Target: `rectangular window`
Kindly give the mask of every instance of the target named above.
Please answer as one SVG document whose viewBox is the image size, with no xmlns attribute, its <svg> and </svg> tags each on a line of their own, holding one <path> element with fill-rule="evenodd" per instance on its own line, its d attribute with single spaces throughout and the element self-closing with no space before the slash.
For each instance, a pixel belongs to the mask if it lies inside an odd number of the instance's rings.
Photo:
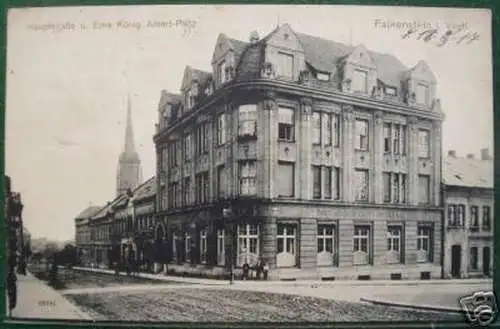
<svg viewBox="0 0 500 329">
<path fill-rule="evenodd" d="M 387 257 L 388 263 L 401 263 L 403 258 L 402 245 L 403 247 L 402 238 L 403 240 L 402 231 L 402 226 L 389 226 L 387 230 L 387 249 L 388 253 Z"/>
<path fill-rule="evenodd" d="M 221 145 L 225 144 L 226 140 L 226 117 L 225 113 L 223 113 L 219 115 L 217 119 L 217 145 Z"/>
<path fill-rule="evenodd" d="M 202 173 L 201 172 L 202 182 L 202 187 L 203 193 L 202 191 L 203 202 L 205 203 L 209 202 L 209 186 L 210 188 L 209 181 L 209 172 L 207 171 Z"/>
<path fill-rule="evenodd" d="M 490 212 L 491 210 L 490 206 L 483 206 L 483 216 L 482 229 L 486 231 L 492 230 L 491 229 L 491 220 L 490 216 L 491 216 Z"/>
<path fill-rule="evenodd" d="M 313 112 L 312 117 L 312 127 L 313 131 L 312 132 L 312 143 L 315 144 L 320 144 L 321 142 L 321 113 L 319 112 Z"/>
<path fill-rule="evenodd" d="M 419 203 L 422 204 L 429 204 L 430 202 L 430 176 L 426 175 L 419 175 L 418 180 L 419 178 Z"/>
<path fill-rule="evenodd" d="M 322 194 L 321 173 L 321 166 L 314 166 L 312 167 L 313 173 L 313 198 L 316 199 L 321 199 Z"/>
<path fill-rule="evenodd" d="M 225 238 L 224 229 L 221 229 L 217 230 L 217 264 L 220 265 L 224 265 L 225 263 Z"/>
<path fill-rule="evenodd" d="M 383 175 L 384 203 L 389 203 L 402 204 L 406 202 L 406 182 L 407 178 L 406 174 L 396 173 L 392 173 L 385 172 Z"/>
<path fill-rule="evenodd" d="M 478 270 L 478 248 L 474 246 L 470 248 L 470 269 L 473 270 Z"/>
<path fill-rule="evenodd" d="M 337 261 L 336 244 L 336 229 L 335 225 L 329 224 L 321 224 L 317 226 L 317 266 L 335 266 L 339 263 Z"/>
<path fill-rule="evenodd" d="M 429 103 L 429 87 L 423 84 L 419 84 L 417 85 L 416 100 L 417 104 L 424 105 L 428 105 Z"/>
<path fill-rule="evenodd" d="M 184 196 L 183 200 L 185 205 L 187 205 L 191 204 L 191 179 L 190 177 L 186 177 L 185 179 L 184 177 L 184 187 L 183 185 L 184 192 Z"/>
<path fill-rule="evenodd" d="M 259 247 L 259 229 L 258 225 L 254 224 L 239 224 L 238 227 L 237 255 L 237 265 L 241 266 L 245 264 L 254 265 L 257 263 L 260 254 Z"/>
<path fill-rule="evenodd" d="M 333 114 L 332 117 L 332 142 L 333 146 L 337 147 L 340 145 L 341 133 L 341 129 L 339 115 L 337 114 Z"/>
<path fill-rule="evenodd" d="M 429 226 L 419 225 L 417 231 L 417 262 L 432 262 L 432 228 Z"/>
<path fill-rule="evenodd" d="M 217 168 L 217 194 L 219 198 L 225 198 L 226 194 L 227 182 L 225 169 L 224 165 L 222 165 Z"/>
<path fill-rule="evenodd" d="M 277 180 L 277 184 L 278 196 L 283 197 L 294 197 L 295 178 L 294 163 L 286 162 L 278 162 Z"/>
<path fill-rule="evenodd" d="M 239 120 L 238 123 L 238 130 L 239 136 L 257 136 L 257 105 L 253 104 L 249 104 L 245 105 L 240 105 L 238 109 Z"/>
<path fill-rule="evenodd" d="M 366 71 L 358 70 L 354 70 L 353 74 L 352 89 L 355 92 L 359 92 L 366 93 L 368 88 L 367 87 L 367 76 L 368 76 Z"/>
<path fill-rule="evenodd" d="M 369 134 L 368 121 L 366 120 L 357 119 L 355 124 L 356 132 L 356 149 L 359 150 L 364 151 L 368 151 L 369 138 Z"/>
<path fill-rule="evenodd" d="M 189 233 L 185 233 L 184 240 L 184 246 L 185 256 L 184 254 L 185 260 L 187 263 L 191 262 L 191 237 Z"/>
<path fill-rule="evenodd" d="M 475 205 L 472 205 L 470 209 L 471 214 L 471 218 L 470 225 L 471 230 L 477 230 L 479 227 L 479 207 Z"/>
<path fill-rule="evenodd" d="M 391 151 L 391 124 L 389 123 L 384 123 L 383 129 L 384 141 L 384 153 L 390 153 Z"/>
<path fill-rule="evenodd" d="M 465 225 L 465 205 L 461 204 L 459 204 L 457 210 L 457 226 L 462 227 L 466 226 Z"/>
<path fill-rule="evenodd" d="M 294 109 L 280 107 L 279 110 L 278 134 L 279 141 L 281 140 L 293 142 L 295 138 L 294 134 L 295 126 Z"/>
<path fill-rule="evenodd" d="M 202 143 L 202 153 L 207 153 L 209 152 L 210 142 L 209 135 L 211 132 L 210 133 L 211 122 L 206 122 L 201 125 Z"/>
<path fill-rule="evenodd" d="M 316 75 L 317 80 L 322 81 L 329 81 L 330 77 L 330 75 L 325 73 L 321 73 L 319 71 Z"/>
<path fill-rule="evenodd" d="M 225 61 L 221 61 L 217 67 L 217 73 L 218 81 L 221 83 L 223 83 L 227 81 L 226 76 L 226 63 Z"/>
<path fill-rule="evenodd" d="M 196 199 L 196 203 L 199 204 L 203 204 L 207 202 L 208 202 L 209 194 L 208 188 L 209 190 L 208 172 L 203 172 L 195 175 L 195 179 Z"/>
<path fill-rule="evenodd" d="M 449 204 L 447 208 L 448 226 L 448 227 L 453 228 L 451 227 L 456 227 L 458 226 L 457 217 L 457 206 L 453 204 Z"/>
<path fill-rule="evenodd" d="M 191 138 L 191 134 L 187 134 L 184 138 L 183 143 L 184 141 L 184 159 L 185 161 L 189 161 L 191 158 L 191 145 L 192 141 Z"/>
<path fill-rule="evenodd" d="M 322 116 L 322 128 L 321 126 L 322 132 L 322 144 L 325 145 L 331 145 L 332 143 L 332 115 L 331 115 L 327 113 L 323 113 Z"/>
<path fill-rule="evenodd" d="M 332 192 L 333 184 L 332 186 L 333 180 L 333 172 L 332 167 L 323 167 L 324 174 L 323 185 L 324 185 L 323 190 L 323 195 L 324 199 L 332 199 Z"/>
<path fill-rule="evenodd" d="M 173 196 L 173 204 L 174 208 L 176 208 L 180 207 L 181 199 L 180 195 L 180 191 L 179 184 L 176 182 L 172 184 Z"/>
<path fill-rule="evenodd" d="M 277 254 L 276 258 L 277 262 L 277 267 L 291 267 L 296 266 L 296 225 L 290 224 L 277 224 L 277 234 L 276 238 L 277 244 Z"/>
<path fill-rule="evenodd" d="M 294 63 L 294 59 L 293 55 L 284 53 L 282 52 L 278 52 L 277 69 L 276 67 L 277 75 L 280 77 L 291 78 L 293 77 Z"/>
<path fill-rule="evenodd" d="M 353 245 L 353 263 L 356 265 L 364 265 L 369 264 L 370 258 L 371 246 L 370 231 L 371 230 L 370 226 L 365 225 L 361 226 L 354 226 Z"/>
<path fill-rule="evenodd" d="M 239 166 L 239 176 L 240 195 L 245 195 L 247 196 L 256 195 L 257 191 L 256 190 L 256 160 L 248 160 L 246 161 L 240 161 Z"/>
<path fill-rule="evenodd" d="M 202 264 L 206 264 L 207 260 L 207 231 L 204 229 L 200 231 L 200 261 Z"/>
<path fill-rule="evenodd" d="M 368 201 L 369 183 L 369 174 L 368 170 L 365 170 L 357 169 L 354 171 L 355 175 L 355 185 L 356 197 L 356 201 Z"/>
<path fill-rule="evenodd" d="M 430 142 L 429 135 L 430 137 L 430 132 L 427 130 L 420 129 L 418 132 L 418 156 L 421 158 L 429 158 L 430 154 L 429 146 Z"/>
<path fill-rule="evenodd" d="M 387 87 L 386 85 L 385 90 L 385 94 L 389 96 L 397 96 L 397 89 L 394 87 Z"/>
</svg>

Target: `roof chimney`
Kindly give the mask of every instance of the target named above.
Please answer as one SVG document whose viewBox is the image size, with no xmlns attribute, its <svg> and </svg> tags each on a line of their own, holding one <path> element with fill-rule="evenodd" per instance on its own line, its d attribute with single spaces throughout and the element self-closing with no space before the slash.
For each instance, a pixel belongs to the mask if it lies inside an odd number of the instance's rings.
<svg viewBox="0 0 500 329">
<path fill-rule="evenodd" d="M 480 150 L 481 154 L 481 159 L 484 160 L 490 160 L 492 159 L 489 153 L 489 149 L 487 148 L 485 148 Z"/>
<path fill-rule="evenodd" d="M 259 36 L 257 32 L 256 31 L 252 31 L 254 32 L 251 32 L 250 37 L 249 36 L 250 43 L 255 43 L 259 40 Z"/>
<path fill-rule="evenodd" d="M 467 153 L 467 158 L 470 159 L 474 159 L 474 154 L 470 153 L 468 155 Z"/>
<path fill-rule="evenodd" d="M 456 151 L 454 150 L 449 150 L 448 152 L 448 156 L 455 158 L 456 156 Z"/>
</svg>

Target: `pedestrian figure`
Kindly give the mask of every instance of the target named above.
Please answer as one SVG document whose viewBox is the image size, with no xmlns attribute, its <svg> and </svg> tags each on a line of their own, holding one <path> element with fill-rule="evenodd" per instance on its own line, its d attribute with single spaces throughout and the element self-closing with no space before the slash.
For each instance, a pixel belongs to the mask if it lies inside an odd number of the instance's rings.
<svg viewBox="0 0 500 329">
<path fill-rule="evenodd" d="M 263 278 L 264 280 L 268 280 L 269 266 L 267 263 L 263 263 Z"/>
<path fill-rule="evenodd" d="M 8 274 L 7 275 L 7 282 L 8 302 L 9 316 L 11 316 L 12 310 L 16 307 L 17 301 L 17 285 L 16 287 L 17 278 L 15 273 L 14 270 L 9 270 Z"/>
<path fill-rule="evenodd" d="M 261 259 L 259 259 L 256 264 L 255 266 L 256 276 L 256 280 L 260 280 L 262 271 L 263 271 L 263 265 Z"/>
<path fill-rule="evenodd" d="M 243 268 L 243 280 L 247 280 L 249 276 L 249 264 L 245 262 L 245 265 L 244 263 L 242 270 Z"/>
</svg>

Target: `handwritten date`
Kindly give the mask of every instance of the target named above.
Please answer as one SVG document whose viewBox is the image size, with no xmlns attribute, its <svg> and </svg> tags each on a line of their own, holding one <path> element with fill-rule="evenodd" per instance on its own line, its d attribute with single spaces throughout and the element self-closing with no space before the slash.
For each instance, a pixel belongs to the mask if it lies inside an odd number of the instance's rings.
<svg viewBox="0 0 500 329">
<path fill-rule="evenodd" d="M 434 43 L 438 47 L 442 47 L 448 44 L 452 44 L 453 43 L 457 45 L 462 44 L 470 44 L 475 41 L 479 40 L 480 36 L 479 33 L 470 31 L 462 27 L 454 29 L 449 28 L 441 31 L 437 28 L 433 28 L 419 29 L 411 28 L 405 31 L 402 35 L 402 39 L 408 39 L 421 40 L 426 43 Z"/>
</svg>

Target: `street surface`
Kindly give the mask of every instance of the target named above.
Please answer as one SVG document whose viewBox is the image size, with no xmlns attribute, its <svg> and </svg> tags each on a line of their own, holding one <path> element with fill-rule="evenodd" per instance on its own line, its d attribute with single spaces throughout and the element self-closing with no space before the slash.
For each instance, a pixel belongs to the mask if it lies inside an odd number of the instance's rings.
<svg viewBox="0 0 500 329">
<path fill-rule="evenodd" d="M 236 281 L 232 286 L 226 281 L 220 281 L 166 276 L 162 274 L 142 274 L 136 278 L 121 276 L 117 278 L 108 271 L 104 270 L 78 271 L 59 268 L 59 291 L 51 290 L 75 304 L 86 314 L 95 320 L 144 321 L 358 321 L 463 321 L 463 315 L 449 312 L 441 312 L 377 305 L 365 302 L 361 302 L 361 298 L 396 302 L 402 304 L 413 304 L 442 306 L 446 305 L 454 309 L 458 308 L 458 298 L 479 290 L 491 290 L 491 281 L 486 280 L 436 281 L 393 282 L 389 281 L 357 282 L 352 281 L 324 282 L 308 282 Z M 61 318 L 54 312 L 53 318 Z"/>
</svg>

